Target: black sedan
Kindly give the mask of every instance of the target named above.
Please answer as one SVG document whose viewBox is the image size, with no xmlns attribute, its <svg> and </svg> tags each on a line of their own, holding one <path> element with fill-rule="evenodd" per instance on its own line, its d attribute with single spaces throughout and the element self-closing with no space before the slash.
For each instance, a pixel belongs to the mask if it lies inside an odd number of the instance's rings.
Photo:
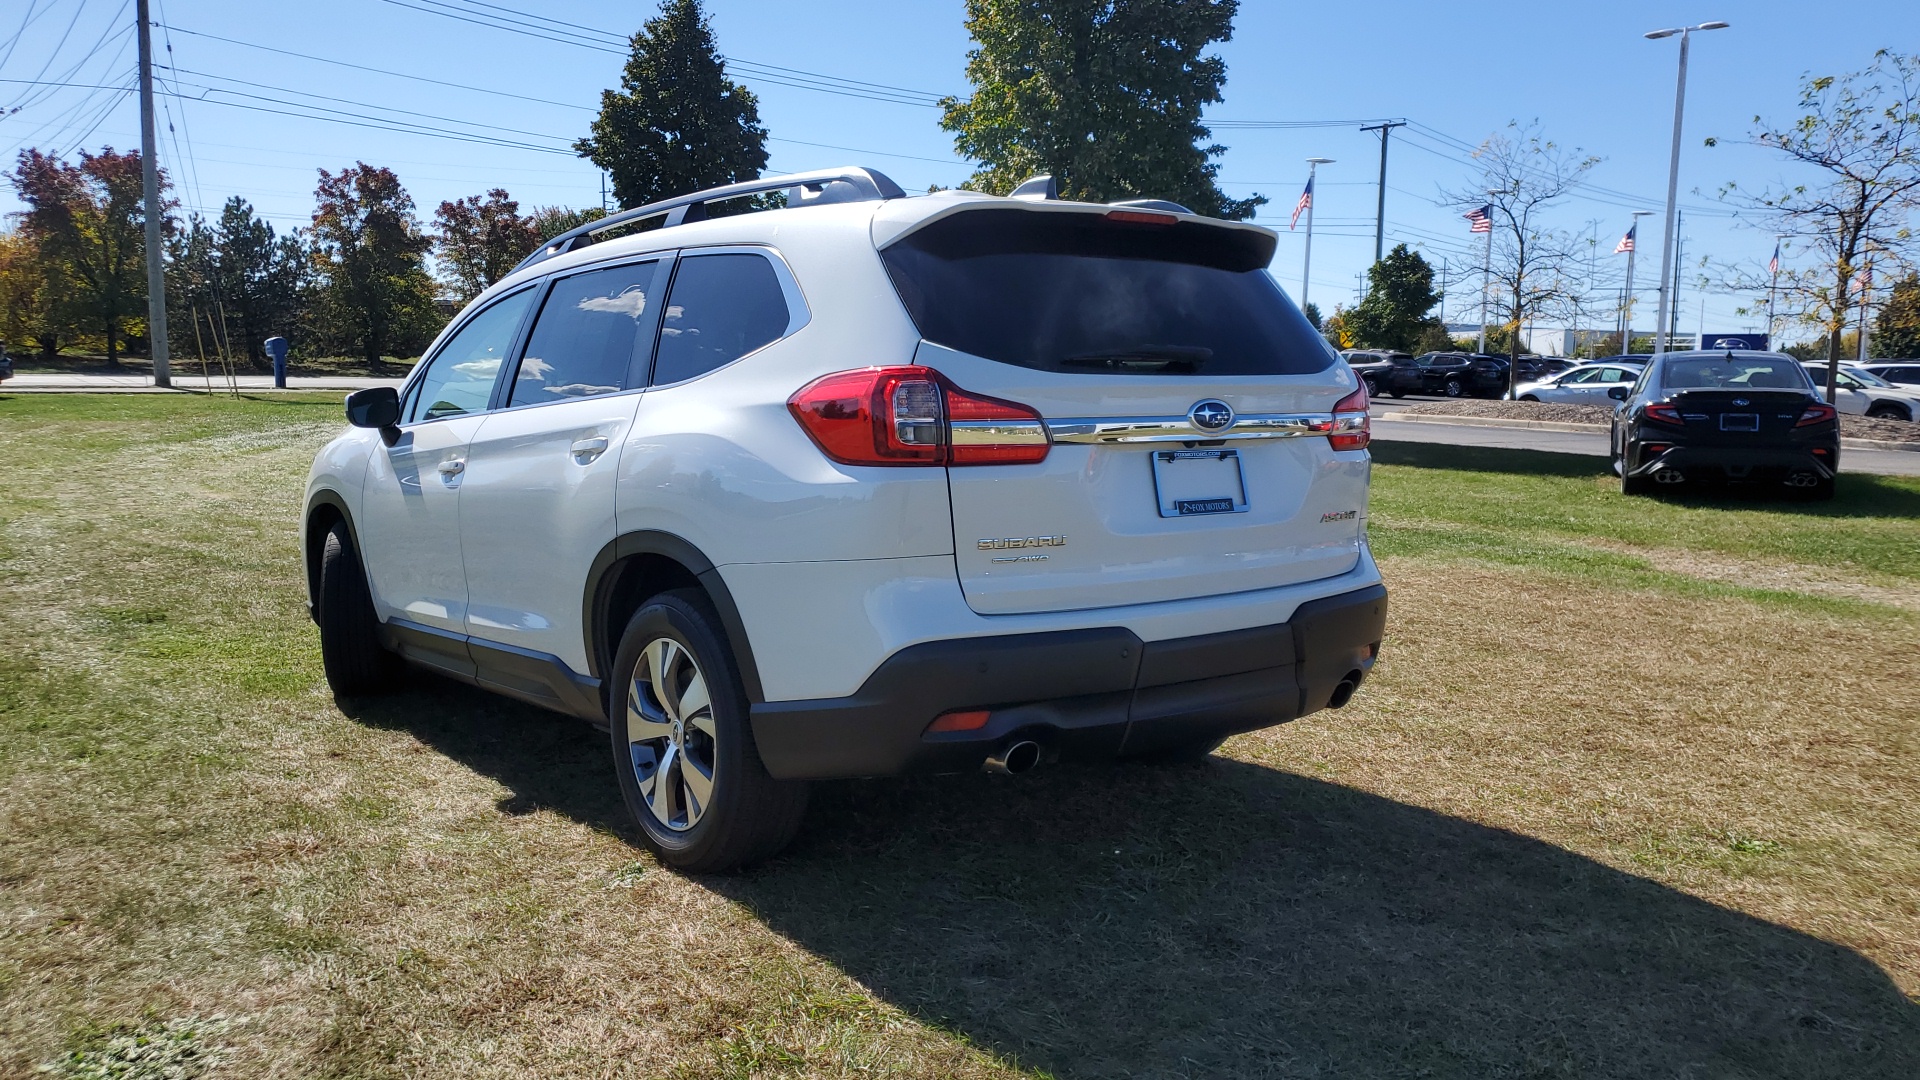
<svg viewBox="0 0 1920 1080">
<path fill-rule="evenodd" d="M 1677 352 L 1657 356 L 1632 388 L 1615 388 L 1608 395 L 1624 402 L 1610 425 L 1612 451 L 1623 494 L 1643 494 L 1656 487 L 1674 487 L 1702 480 L 1747 481 L 1781 485 L 1810 499 L 1831 499 L 1839 454 L 1837 409 L 1823 401 L 1801 365 L 1788 355 L 1732 350 L 1718 352 Z"/>
</svg>

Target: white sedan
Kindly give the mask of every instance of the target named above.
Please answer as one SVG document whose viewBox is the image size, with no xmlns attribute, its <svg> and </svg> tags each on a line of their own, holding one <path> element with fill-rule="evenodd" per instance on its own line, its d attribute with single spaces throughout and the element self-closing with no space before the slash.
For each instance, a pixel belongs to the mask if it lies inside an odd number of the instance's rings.
<svg viewBox="0 0 1920 1080">
<path fill-rule="evenodd" d="M 1843 367 L 1838 370 L 1836 399 L 1833 403 L 1841 412 L 1877 418 L 1912 421 L 1920 418 L 1920 387 L 1896 385 L 1860 367 Z M 1824 397 L 1828 371 L 1825 364 L 1808 364 L 1808 375 Z"/>
<path fill-rule="evenodd" d="M 1631 386 L 1638 378 L 1642 369 L 1640 365 L 1614 364 L 1589 364 L 1575 367 L 1555 376 L 1523 384 L 1516 388 L 1515 396 L 1518 400 L 1556 403 L 1585 404 L 1613 407 L 1615 403 L 1607 394 L 1611 388 Z"/>
</svg>

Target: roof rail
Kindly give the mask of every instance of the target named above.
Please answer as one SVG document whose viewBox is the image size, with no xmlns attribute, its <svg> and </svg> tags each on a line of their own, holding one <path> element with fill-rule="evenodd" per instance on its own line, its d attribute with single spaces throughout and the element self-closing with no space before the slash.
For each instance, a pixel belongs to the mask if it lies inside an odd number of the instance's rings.
<svg viewBox="0 0 1920 1080">
<path fill-rule="evenodd" d="M 665 215 L 664 228 L 707 219 L 707 203 L 775 191 L 786 191 L 789 207 L 849 202 L 876 201 L 905 197 L 905 191 L 883 173 L 869 168 L 852 166 L 769 177 L 727 185 L 666 199 L 604 217 L 554 237 L 517 264 L 514 272 L 549 258 L 593 243 L 600 234 L 644 220 Z"/>
</svg>

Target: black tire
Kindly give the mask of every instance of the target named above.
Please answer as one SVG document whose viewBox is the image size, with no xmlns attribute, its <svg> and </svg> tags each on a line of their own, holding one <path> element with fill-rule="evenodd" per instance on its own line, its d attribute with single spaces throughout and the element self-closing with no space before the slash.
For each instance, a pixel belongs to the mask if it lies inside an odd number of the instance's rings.
<svg viewBox="0 0 1920 1080">
<path fill-rule="evenodd" d="M 1888 402 L 1874 403 L 1865 413 L 1868 418 L 1907 421 L 1912 421 L 1912 416 L 1909 411 L 1896 404 Z"/>
<path fill-rule="evenodd" d="M 1370 377 L 1365 377 L 1362 381 L 1369 398 L 1376 397 L 1380 394 L 1376 381 Z"/>
<path fill-rule="evenodd" d="M 1540 399 L 1536 396 L 1529 394 L 1519 396 L 1518 400 L 1526 402 L 1539 402 Z"/>
<path fill-rule="evenodd" d="M 1465 385 L 1459 379 L 1448 379 L 1444 385 L 1444 394 L 1450 398 L 1460 398 L 1466 396 Z"/>
<path fill-rule="evenodd" d="M 1637 496 L 1647 494 L 1651 489 L 1651 480 L 1645 476 L 1634 476 L 1628 475 L 1624 456 L 1619 459 L 1620 485 L 1621 494 L 1625 496 Z"/>
<path fill-rule="evenodd" d="M 1402 399 L 1407 396 L 1405 391 L 1398 389 L 1389 389 L 1389 396 L 1395 399 Z"/>
<path fill-rule="evenodd" d="M 366 696 L 393 688 L 403 666 L 399 658 L 379 645 L 379 626 L 365 574 L 345 520 L 335 523 L 325 537 L 321 559 L 317 620 L 319 625 L 323 666 L 329 686 L 337 696 Z"/>
<path fill-rule="evenodd" d="M 702 592 L 678 589 L 652 598 L 631 618 L 623 634 L 608 686 L 611 746 L 622 794 L 646 846 L 662 863 L 687 873 L 723 873 L 774 855 L 793 840 L 804 816 L 809 787 L 803 782 L 774 780 L 766 771 L 753 740 L 748 703 L 718 617 Z M 693 672 L 682 686 L 668 690 L 676 709 L 661 713 L 672 720 L 694 677 L 703 682 L 707 708 L 691 708 L 671 726 L 674 758 L 645 746 L 637 748 L 630 738 L 630 722 L 648 723 L 643 710 L 661 709 L 663 697 L 653 690 L 651 655 L 645 684 L 635 685 L 645 651 L 662 638 L 684 650 Z M 690 768 L 707 783 L 707 801 L 696 810 L 693 789 L 681 784 Z M 643 767 L 654 770 L 646 779 L 656 795 L 673 788 L 663 803 L 650 802 L 641 777 Z M 676 805 L 685 824 L 676 826 L 658 815 Z M 698 771 L 698 757 L 705 756 L 709 771 Z M 682 677 L 669 670 L 663 682 Z"/>
</svg>

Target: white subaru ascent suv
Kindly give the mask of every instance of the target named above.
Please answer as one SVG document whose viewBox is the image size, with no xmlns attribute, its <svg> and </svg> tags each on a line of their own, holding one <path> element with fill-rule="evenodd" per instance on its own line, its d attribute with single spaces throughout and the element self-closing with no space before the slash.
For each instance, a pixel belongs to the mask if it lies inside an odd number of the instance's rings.
<svg viewBox="0 0 1920 1080">
<path fill-rule="evenodd" d="M 1275 234 L 1152 199 L 1108 205 L 1060 201 L 1043 177 L 1004 198 L 954 190 L 913 198 L 873 169 L 845 168 L 731 185 L 620 213 L 553 240 L 463 310 L 404 383 L 348 397 L 350 429 L 320 451 L 309 476 L 303 531 L 309 594 L 330 686 L 344 696 L 390 687 L 403 662 L 609 727 L 618 781 L 646 843 L 665 863 L 694 872 L 723 870 L 778 852 L 798 830 L 810 779 L 986 768 L 1015 773 L 1058 758 L 1196 758 L 1238 733 L 1344 705 L 1375 663 L 1387 597 L 1366 540 L 1369 432 L 1365 391 L 1267 274 Z"/>
</svg>

